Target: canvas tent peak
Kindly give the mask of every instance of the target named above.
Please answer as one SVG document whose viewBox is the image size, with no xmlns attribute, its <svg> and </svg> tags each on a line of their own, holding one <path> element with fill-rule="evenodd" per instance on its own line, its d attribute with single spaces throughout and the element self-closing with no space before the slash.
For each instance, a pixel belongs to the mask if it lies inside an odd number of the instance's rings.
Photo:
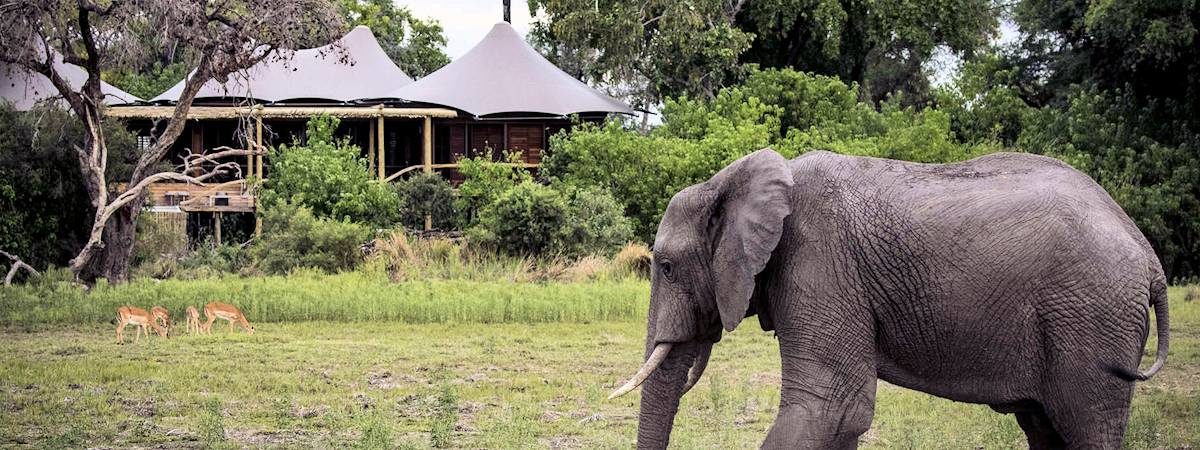
<svg viewBox="0 0 1200 450">
<path fill-rule="evenodd" d="M 23 68 L 0 62 L 0 98 L 11 101 L 17 111 L 28 111 L 40 102 L 59 97 L 59 93 L 50 80 L 41 74 L 27 71 Z M 80 89 L 87 79 L 87 72 L 82 68 L 62 61 L 61 56 L 55 55 L 54 69 L 75 89 Z M 138 102 L 142 99 L 102 81 L 101 90 L 106 105 L 113 105 Z"/>
<path fill-rule="evenodd" d="M 394 90 L 389 96 L 408 101 L 452 107 L 478 117 L 504 113 L 547 114 L 557 116 L 585 113 L 634 113 L 627 105 L 593 88 L 564 72 L 543 57 L 534 49 L 506 22 L 498 22 L 482 40 L 460 58 L 419 80 Z"/>
<path fill-rule="evenodd" d="M 321 47 L 291 51 L 280 50 L 282 58 L 269 58 L 241 72 L 231 75 L 225 84 L 211 79 L 201 87 L 195 99 L 252 99 L 259 102 L 273 103 L 284 102 L 352 102 L 357 100 L 388 98 L 390 92 L 412 82 L 412 78 L 407 75 L 390 59 L 368 27 L 360 25 L 335 42 Z M 151 102 L 175 103 L 183 91 L 185 79 L 155 98 Z"/>
</svg>

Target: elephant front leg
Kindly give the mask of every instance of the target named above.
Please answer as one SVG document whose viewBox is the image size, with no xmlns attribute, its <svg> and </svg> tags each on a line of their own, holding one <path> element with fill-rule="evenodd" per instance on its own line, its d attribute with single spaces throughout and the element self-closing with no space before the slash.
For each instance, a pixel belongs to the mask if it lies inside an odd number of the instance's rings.
<svg viewBox="0 0 1200 450">
<path fill-rule="evenodd" d="M 857 449 L 858 438 L 869 429 L 873 416 L 877 377 L 871 350 L 830 349 L 817 354 L 808 349 L 804 352 L 791 351 L 781 336 L 781 351 L 783 355 L 783 384 L 779 413 L 763 444 L 763 449 Z"/>
</svg>

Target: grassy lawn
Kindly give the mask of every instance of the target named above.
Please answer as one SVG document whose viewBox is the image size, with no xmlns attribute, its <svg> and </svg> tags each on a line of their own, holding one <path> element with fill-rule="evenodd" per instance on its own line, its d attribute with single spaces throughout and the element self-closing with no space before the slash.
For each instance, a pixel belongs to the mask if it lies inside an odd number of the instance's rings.
<svg viewBox="0 0 1200 450">
<path fill-rule="evenodd" d="M 256 335 L 229 334 L 224 324 L 215 324 L 213 336 L 143 339 L 139 344 L 116 345 L 111 325 L 52 325 L 33 332 L 10 326 L 0 336 L 0 446 L 221 447 L 320 447 L 583 448 L 629 448 L 634 444 L 638 394 L 607 402 L 606 394 L 640 365 L 644 323 L 640 319 L 611 322 L 519 324 L 363 322 L 256 323 Z M 771 335 L 745 325 L 717 345 L 705 379 L 684 399 L 673 440 L 676 448 L 754 448 L 760 443 L 778 410 L 778 348 Z M 1200 302 L 1184 302 L 1182 290 L 1172 290 L 1172 353 L 1167 368 L 1151 381 L 1139 384 L 1126 445 L 1135 448 L 1200 448 Z M 873 429 L 864 437 L 865 448 L 1010 448 L 1024 445 L 1014 419 L 979 405 L 959 404 L 881 383 Z"/>
</svg>

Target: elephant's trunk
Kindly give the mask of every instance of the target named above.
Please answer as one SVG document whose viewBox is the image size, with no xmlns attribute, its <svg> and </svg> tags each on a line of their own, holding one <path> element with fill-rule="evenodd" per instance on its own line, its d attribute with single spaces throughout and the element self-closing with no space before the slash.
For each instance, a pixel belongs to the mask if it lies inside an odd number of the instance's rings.
<svg viewBox="0 0 1200 450">
<path fill-rule="evenodd" d="M 689 370 L 697 360 L 696 356 L 700 346 L 707 345 L 690 342 L 675 345 L 664 360 L 649 376 L 642 385 L 637 444 L 638 449 L 666 449 L 674 421 L 687 379 Z"/>
</svg>

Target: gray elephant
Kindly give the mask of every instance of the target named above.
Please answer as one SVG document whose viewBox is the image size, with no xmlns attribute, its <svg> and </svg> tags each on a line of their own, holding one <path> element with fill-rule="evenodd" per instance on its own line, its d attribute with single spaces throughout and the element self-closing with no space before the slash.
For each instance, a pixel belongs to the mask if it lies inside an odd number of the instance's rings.
<svg viewBox="0 0 1200 450">
<path fill-rule="evenodd" d="M 872 422 L 877 379 L 956 401 L 986 404 L 1001 413 L 1014 413 L 1032 448 L 1120 448 L 1135 380 L 1145 380 L 1163 367 L 1168 351 L 1167 289 L 1161 266 L 1146 239 L 1116 203 L 1089 177 L 1052 158 L 1003 152 L 956 164 L 931 165 L 812 151 L 790 161 L 767 148 L 733 162 L 708 181 L 682 190 L 671 200 L 657 231 L 644 365 L 613 397 L 642 386 L 637 447 L 666 448 L 680 398 L 700 379 L 715 341 L 755 314 L 764 330 L 775 330 L 783 362 L 779 413 L 765 440 L 763 448 L 853 448 Z M 1154 309 L 1158 336 L 1157 358 L 1148 372 L 1136 371 L 1149 333 L 1149 307 Z"/>
</svg>

